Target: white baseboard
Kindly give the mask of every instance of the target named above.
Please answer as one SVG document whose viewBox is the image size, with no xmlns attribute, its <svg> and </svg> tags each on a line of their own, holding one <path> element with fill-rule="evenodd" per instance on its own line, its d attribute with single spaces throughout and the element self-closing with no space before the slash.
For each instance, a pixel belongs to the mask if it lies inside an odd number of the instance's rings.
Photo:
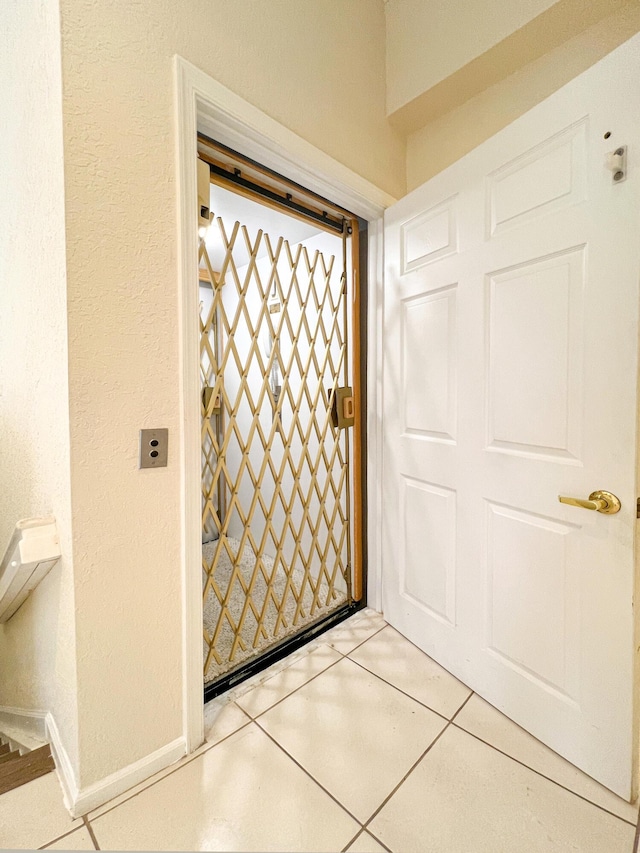
<svg viewBox="0 0 640 853">
<path fill-rule="evenodd" d="M 9 732 L 12 740 L 29 749 L 49 743 L 62 789 L 65 805 L 73 817 L 79 817 L 100 806 L 174 763 L 186 754 L 186 740 L 183 736 L 128 766 L 83 789 L 79 789 L 73 767 L 63 743 L 53 715 L 49 712 L 37 710 L 28 711 L 0 705 L 0 731 Z"/>
<path fill-rule="evenodd" d="M 47 739 L 50 745 L 57 773 L 63 792 L 64 804 L 74 817 L 74 806 L 78 797 L 78 788 L 73 767 L 62 741 L 53 715 L 49 711 L 45 720 Z"/>
<path fill-rule="evenodd" d="M 128 766 L 83 789 L 80 789 L 72 800 L 70 810 L 73 817 L 79 817 L 100 806 L 174 763 L 186 754 L 186 739 L 182 736 L 172 742 Z"/>
<path fill-rule="evenodd" d="M 49 713 L 45 721 L 54 759 L 63 791 L 65 805 L 73 817 L 80 817 L 123 793 L 183 757 L 186 753 L 185 737 L 181 737 L 130 765 L 85 788 L 79 789 L 70 760 L 63 745 L 53 716 Z"/>
</svg>

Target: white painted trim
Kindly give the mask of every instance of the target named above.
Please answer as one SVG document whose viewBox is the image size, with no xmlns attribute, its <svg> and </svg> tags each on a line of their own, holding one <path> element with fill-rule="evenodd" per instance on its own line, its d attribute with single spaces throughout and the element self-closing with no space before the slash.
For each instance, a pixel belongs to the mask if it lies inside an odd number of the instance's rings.
<svg viewBox="0 0 640 853">
<path fill-rule="evenodd" d="M 56 724 L 52 714 L 42 710 L 27 710 L 4 706 L 0 708 L 0 730 L 4 731 L 12 726 L 34 738 L 39 742 L 32 746 L 24 744 L 30 748 L 40 746 L 44 743 L 49 743 L 59 779 L 63 792 L 64 802 L 67 809 L 71 812 L 78 795 L 78 789 L 71 763 L 63 744 Z"/>
<path fill-rule="evenodd" d="M 384 221 L 380 218 L 369 223 L 368 244 L 368 269 L 367 366 L 367 514 L 368 531 L 367 540 L 368 563 L 367 604 L 374 610 L 382 612 L 382 461 L 382 437 L 383 415 L 382 397 L 383 357 L 382 339 L 384 284 Z"/>
<path fill-rule="evenodd" d="M 47 713 L 45 722 L 47 735 L 63 792 L 65 806 L 75 818 L 81 816 L 111 800 L 182 758 L 186 753 L 185 739 L 181 737 L 137 761 L 121 769 L 84 789 L 79 789 L 70 759 L 63 744 L 53 714 Z"/>
<path fill-rule="evenodd" d="M 188 284 L 197 281 L 197 176 L 196 172 L 197 146 L 197 113 L 196 88 L 192 81 L 191 66 L 176 55 L 175 61 L 176 133 L 176 152 L 178 172 L 178 295 L 180 383 L 181 525 L 182 595 L 183 609 L 183 730 L 188 755 L 204 742 L 202 651 L 203 609 L 201 587 L 201 514 L 200 499 L 201 489 L 199 408 L 189 402 L 198 400 L 200 378 L 198 329 L 194 323 L 198 315 L 197 289 Z"/>
<path fill-rule="evenodd" d="M 46 714 L 45 723 L 47 739 L 50 744 L 52 754 L 63 793 L 64 804 L 73 816 L 74 810 L 78 797 L 78 787 L 73 767 L 61 738 L 53 716 L 50 712 Z"/>
<path fill-rule="evenodd" d="M 220 142 L 252 158 L 368 220 L 379 218 L 385 208 L 394 203 L 396 199 L 290 130 L 181 57 L 175 56 L 177 76 L 181 79 L 181 87 L 188 100 L 196 99 L 198 129 Z"/>
<path fill-rule="evenodd" d="M 0 624 L 8 621 L 21 606 L 30 594 L 56 563 L 61 555 L 59 538 L 55 518 L 49 516 L 24 519 L 17 522 L 5 552 L 0 561 Z"/>
<path fill-rule="evenodd" d="M 0 731 L 4 731 L 5 727 L 15 728 L 25 732 L 29 736 L 43 741 L 46 740 L 46 727 L 45 723 L 47 712 L 40 710 L 27 710 L 6 706 L 0 706 Z"/>
<path fill-rule="evenodd" d="M 8 706 L 0 706 L 0 731 L 10 743 L 12 748 L 24 752 L 41 747 L 47 740 L 45 720 L 47 712 L 38 710 L 29 711 Z"/>
<path fill-rule="evenodd" d="M 180 737 L 150 754 L 83 789 L 79 788 L 72 765 L 61 738 L 53 715 L 49 712 L 45 716 L 46 739 L 50 745 L 63 793 L 64 804 L 73 817 L 79 817 L 111 800 L 179 760 L 186 754 L 186 746 L 184 737 Z"/>
<path fill-rule="evenodd" d="M 184 757 L 186 750 L 185 737 L 181 737 L 128 766 L 79 791 L 70 811 L 73 817 L 80 817 L 118 796 Z"/>
<path fill-rule="evenodd" d="M 379 291 L 382 285 L 381 220 L 384 209 L 396 201 L 393 197 L 283 126 L 176 54 L 174 63 L 178 220 L 178 308 L 180 335 L 180 457 L 181 469 L 183 613 L 183 724 L 187 752 L 191 753 L 203 742 L 202 627 L 200 501 L 200 428 L 198 407 L 193 404 L 199 393 L 199 342 L 197 292 L 191 283 L 197 280 L 197 228 L 196 135 L 198 130 L 284 175 L 369 221 L 376 246 L 370 267 L 369 306 L 369 330 L 376 337 L 367 354 L 376 359 L 369 363 L 369 410 L 367 414 L 369 455 L 368 470 L 372 499 L 369 507 L 370 576 L 373 580 L 372 607 L 380 609 L 379 544 L 380 425 L 379 378 L 382 374 L 378 360 L 380 352 L 378 337 L 380 326 Z"/>
</svg>

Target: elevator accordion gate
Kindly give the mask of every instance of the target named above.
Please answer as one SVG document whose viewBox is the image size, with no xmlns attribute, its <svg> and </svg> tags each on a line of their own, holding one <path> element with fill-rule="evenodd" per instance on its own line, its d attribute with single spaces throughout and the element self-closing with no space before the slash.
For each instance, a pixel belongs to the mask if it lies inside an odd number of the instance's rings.
<svg viewBox="0 0 640 853">
<path fill-rule="evenodd" d="M 351 277 L 354 221 L 344 219 L 342 234 L 331 238 L 337 251 L 328 255 L 322 235 L 295 245 L 261 230 L 253 234 L 240 222 L 228 222 L 213 210 L 208 236 L 199 245 L 202 460 L 202 504 L 204 643 L 204 678 L 207 685 L 360 596 L 359 547 L 354 550 L 354 483 L 357 501 L 359 482 L 353 479 L 354 430 L 346 429 L 357 421 L 357 371 L 353 371 L 354 352 L 350 339 L 357 302 L 357 278 Z M 216 239 L 222 248 L 220 269 L 214 269 L 208 246 Z"/>
</svg>

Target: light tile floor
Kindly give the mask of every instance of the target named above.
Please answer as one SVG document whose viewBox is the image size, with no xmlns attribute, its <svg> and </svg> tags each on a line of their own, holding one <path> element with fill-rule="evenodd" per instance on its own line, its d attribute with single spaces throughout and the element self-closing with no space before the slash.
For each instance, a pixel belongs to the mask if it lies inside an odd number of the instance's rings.
<svg viewBox="0 0 640 853">
<path fill-rule="evenodd" d="M 363 611 L 294 655 L 205 707 L 206 742 L 197 752 L 79 820 L 72 820 L 63 806 L 55 773 L 0 796 L 0 847 L 95 850 L 326 851 L 428 853 L 632 853 L 638 811 L 573 767 L 491 707 L 401 636 L 372 611 Z"/>
</svg>

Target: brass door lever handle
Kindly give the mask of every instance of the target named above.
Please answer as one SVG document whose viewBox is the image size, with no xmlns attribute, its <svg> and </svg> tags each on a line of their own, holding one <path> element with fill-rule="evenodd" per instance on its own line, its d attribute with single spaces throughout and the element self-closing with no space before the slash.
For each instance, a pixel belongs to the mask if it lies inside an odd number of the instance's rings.
<svg viewBox="0 0 640 853">
<path fill-rule="evenodd" d="M 564 496 L 557 496 L 561 503 L 596 511 L 607 514 L 613 514 L 618 512 L 621 507 L 621 502 L 616 496 L 606 491 L 598 490 L 591 493 L 588 500 Z"/>
</svg>

